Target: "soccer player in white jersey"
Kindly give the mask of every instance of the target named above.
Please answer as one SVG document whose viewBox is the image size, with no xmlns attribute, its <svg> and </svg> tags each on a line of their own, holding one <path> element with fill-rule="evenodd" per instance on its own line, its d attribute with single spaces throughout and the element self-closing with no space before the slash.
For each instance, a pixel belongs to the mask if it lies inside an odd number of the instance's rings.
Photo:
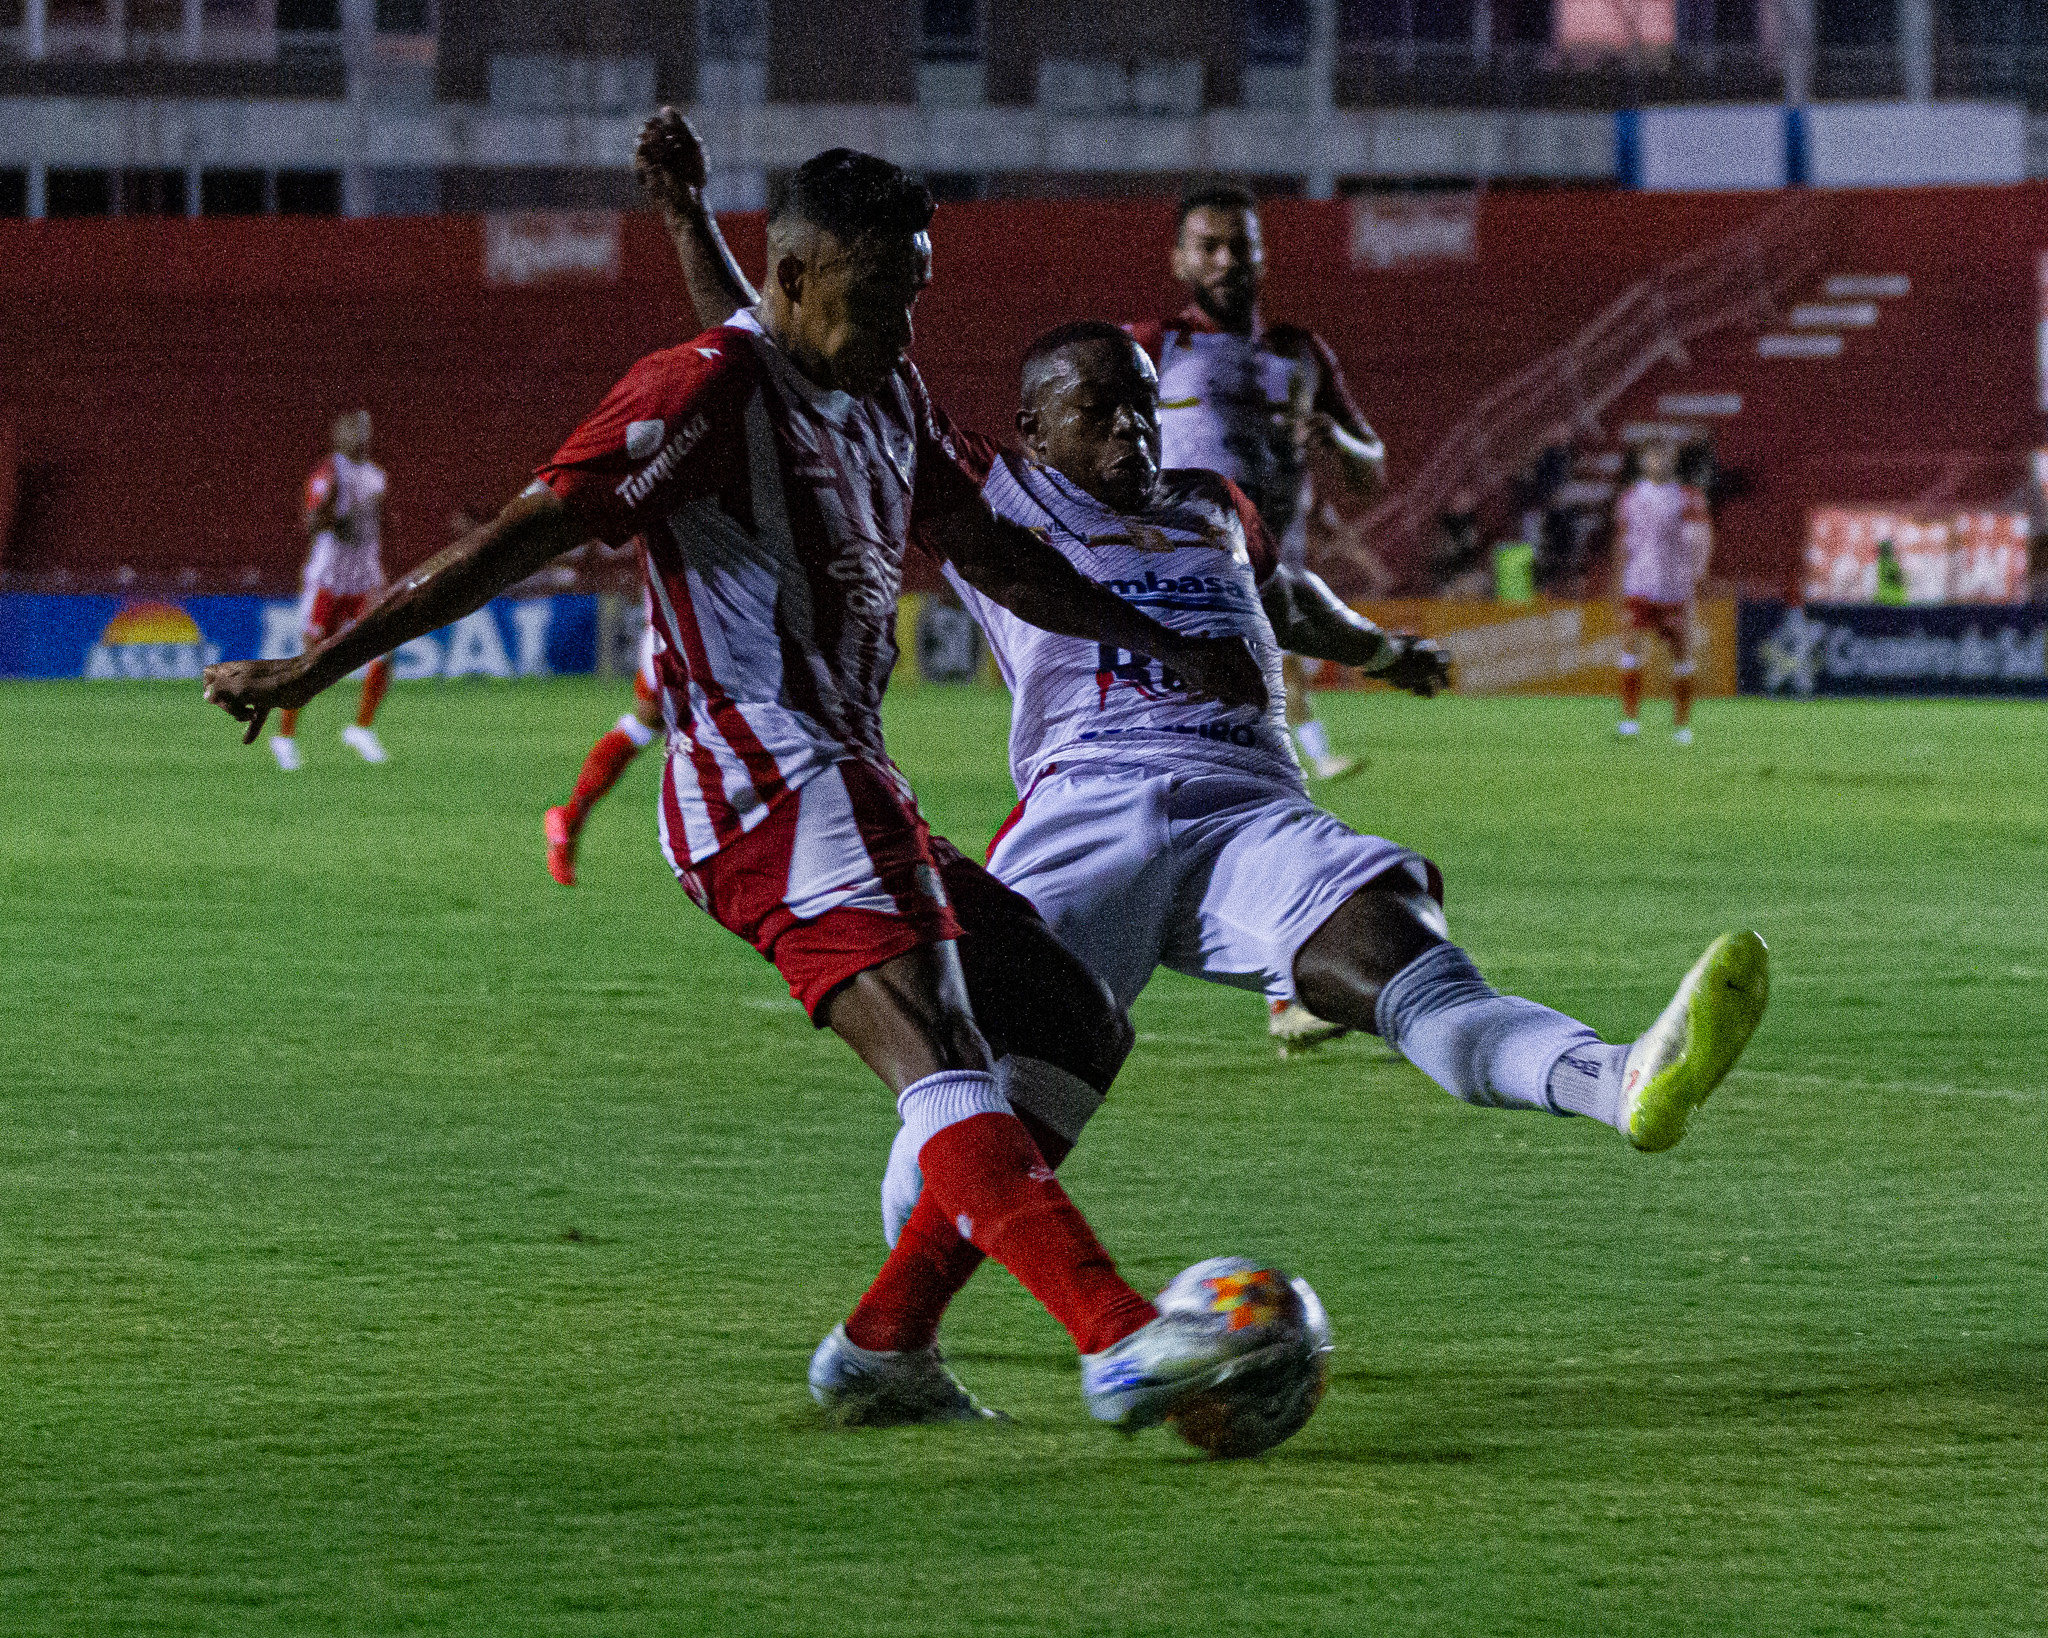
<svg viewBox="0 0 2048 1638">
<path fill-rule="evenodd" d="M 332 426 L 333 450 L 310 475 L 305 488 L 304 525 L 312 543 L 302 576 L 301 623 L 307 648 L 333 635 L 355 620 L 385 584 L 381 558 L 381 517 L 387 485 L 386 473 L 368 459 L 373 422 L 367 409 L 337 416 Z M 366 670 L 356 721 L 341 732 L 344 742 L 370 764 L 384 762 L 388 755 L 372 725 L 389 683 L 389 661 L 379 655 Z M 302 764 L 296 740 L 297 709 L 283 710 L 269 746 L 279 769 L 296 772 Z"/>
<path fill-rule="evenodd" d="M 1675 451 L 1667 441 L 1647 444 L 1642 451 L 1642 476 L 1616 500 L 1620 587 L 1627 615 L 1619 660 L 1622 712 L 1617 732 L 1626 739 L 1639 735 L 1644 633 L 1662 640 L 1671 653 L 1675 743 L 1689 745 L 1693 738 L 1690 722 L 1695 670 L 1691 642 L 1695 597 L 1711 556 L 1712 534 L 1707 500 L 1701 489 L 1677 480 Z"/>
<path fill-rule="evenodd" d="M 1126 1008 L 1160 965 L 1247 989 L 1292 989 L 1320 1017 L 1380 1035 L 1451 1094 L 1476 1105 L 1595 1117 L 1647 1152 L 1670 1148 L 1752 1036 L 1767 1001 L 1767 951 L 1755 933 L 1724 934 L 1694 964 L 1657 1020 L 1631 1044 L 1609 1044 L 1568 1015 L 1494 990 L 1448 936 L 1436 868 L 1401 845 L 1354 832 L 1310 801 L 1274 698 L 1225 705 L 1151 652 L 1060 633 L 996 598 L 942 548 L 947 574 L 982 624 L 1014 697 L 1010 760 L 1021 800 L 990 846 L 991 873 L 1027 898 Z M 987 472 L 983 491 L 992 509 L 1058 551 L 1077 573 L 1178 632 L 1243 641 L 1271 682 L 1289 643 L 1426 694 L 1444 680 L 1444 660 L 1426 640 L 1386 635 L 1347 609 L 1312 573 L 1284 568 L 1243 492 L 1211 471 L 1162 471 L 1159 379 L 1145 351 L 1117 327 L 1085 321 L 1050 332 L 1026 354 L 1018 419 L 1022 456 L 955 432 L 964 459 Z M 898 1250 L 911 1244 L 960 1287 L 980 1260 L 921 1176 L 921 1135 L 907 1124 L 893 1148 L 881 1193 L 885 1235 Z M 701 210 L 677 240 L 701 318 L 751 293 Z M 1040 1151 L 1057 1166 L 1103 1099 L 1069 1080 L 1070 1101 L 1046 1113 L 1056 1132 Z"/>
<path fill-rule="evenodd" d="M 904 1235 L 854 1312 L 818 1346 L 809 1375 L 815 1398 L 862 1420 L 964 1420 L 983 1414 L 937 1358 L 931 1293 L 968 1250 L 1006 1265 L 1067 1329 L 1083 1356 L 1083 1399 L 1093 1417 L 1127 1428 L 1154 1424 L 1231 1374 L 1249 1340 L 1174 1323 L 1129 1286 L 1057 1180 L 1006 1092 L 973 1006 L 957 940 L 1019 952 L 1021 968 L 1071 976 L 1045 998 L 1074 1033 L 1123 1027 L 1099 984 L 1053 940 L 1025 902 L 932 838 L 881 740 L 880 693 L 896 656 L 893 613 L 911 529 L 980 592 L 1044 627 L 1154 657 L 1222 707 L 1267 705 L 1263 677 L 1241 639 L 1174 630 L 1097 585 L 1023 527 L 997 519 L 959 459 L 948 421 L 907 359 L 915 300 L 931 276 L 931 194 L 888 162 L 840 148 L 793 171 L 769 215 L 767 291 L 756 305 L 684 345 L 641 359 L 499 517 L 406 577 L 352 628 L 295 659 L 211 666 L 206 696 L 257 731 L 270 708 L 296 708 L 363 661 L 460 617 L 582 540 L 638 541 L 662 642 L 656 661 L 669 745 L 659 808 L 662 845 L 689 896 L 775 964 L 818 1025 L 836 1031 L 893 1091 L 950 1246 Z"/>
<path fill-rule="evenodd" d="M 1211 183 L 1182 197 L 1171 264 L 1191 300 L 1176 317 L 1129 326 L 1160 369 L 1165 466 L 1169 469 L 1205 468 L 1229 477 L 1250 496 L 1289 567 L 1304 567 L 1311 500 L 1307 454 L 1318 443 L 1334 454 L 1352 492 L 1362 498 L 1377 492 L 1384 480 L 1384 447 L 1355 402 L 1334 353 L 1321 337 L 1297 325 L 1267 325 L 1260 308 L 1266 262 L 1257 203 L 1249 191 L 1232 183 Z M 1291 654 L 1283 664 L 1289 724 L 1313 772 L 1332 780 L 1356 771 L 1358 760 L 1334 752 L 1309 692 L 1307 668 Z"/>
</svg>

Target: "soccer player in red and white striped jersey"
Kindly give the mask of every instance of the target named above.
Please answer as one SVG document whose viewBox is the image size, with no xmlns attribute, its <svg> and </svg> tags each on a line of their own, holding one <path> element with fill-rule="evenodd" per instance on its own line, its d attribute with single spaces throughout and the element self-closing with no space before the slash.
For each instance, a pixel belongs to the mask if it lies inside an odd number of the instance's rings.
<svg viewBox="0 0 2048 1638">
<path fill-rule="evenodd" d="M 1712 549 L 1711 522 L 1705 493 L 1677 478 L 1675 453 L 1668 442 L 1647 444 L 1642 453 L 1642 475 L 1616 502 L 1619 574 L 1626 617 L 1619 660 L 1623 716 L 1617 728 L 1623 738 L 1637 736 L 1643 685 L 1641 665 L 1644 633 L 1657 637 L 1671 651 L 1675 742 L 1684 745 L 1692 743 L 1691 713 L 1695 672 L 1691 638 L 1696 589 L 1706 570 Z"/>
<path fill-rule="evenodd" d="M 1010 1269 L 1063 1324 L 1083 1355 L 1083 1394 L 1092 1416 L 1127 1427 L 1150 1425 L 1230 1373 L 1233 1344 L 1168 1323 L 1120 1276 L 1005 1093 L 955 941 L 990 944 L 1065 1027 L 1077 1061 L 1106 1085 L 1130 1038 L 1108 994 L 1019 898 L 931 835 L 882 740 L 879 699 L 896 654 L 892 619 L 910 530 L 986 596 L 1042 627 L 1151 656 L 1224 706 L 1265 705 L 1265 682 L 1242 640 L 1176 633 L 1083 576 L 1051 546 L 991 511 L 907 354 L 915 300 L 931 276 L 930 193 L 881 159 L 834 149 L 793 172 L 769 217 L 769 285 L 759 304 L 687 344 L 641 359 L 498 519 L 410 575 L 348 632 L 296 659 L 210 667 L 206 695 L 257 731 L 268 709 L 298 706 L 366 659 L 451 621 L 583 539 L 640 540 L 661 648 L 656 667 L 672 732 L 659 812 L 663 847 L 695 902 L 773 961 L 817 1024 L 836 1031 L 893 1091 L 923 1178 L 921 1207 L 853 1314 L 819 1346 L 810 1371 L 813 1396 L 846 1417 L 931 1421 L 980 1415 L 931 1346 L 961 1256 L 990 1256 Z"/>
</svg>

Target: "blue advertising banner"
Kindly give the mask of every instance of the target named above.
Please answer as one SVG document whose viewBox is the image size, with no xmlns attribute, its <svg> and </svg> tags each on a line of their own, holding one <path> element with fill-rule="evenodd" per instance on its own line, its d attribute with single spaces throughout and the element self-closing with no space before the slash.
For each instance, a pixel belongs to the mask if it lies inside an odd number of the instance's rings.
<svg viewBox="0 0 2048 1638">
<path fill-rule="evenodd" d="M 301 619 L 297 601 L 238 596 L 202 596 L 176 600 L 112 596 L 0 594 L 0 678 L 79 678 L 93 680 L 196 680 L 205 666 L 219 660 L 284 657 L 299 652 Z M 393 654 L 393 675 L 400 681 L 476 676 L 506 678 L 592 672 L 597 662 L 597 597 L 575 595 L 521 599 L 501 598 L 444 629 L 407 643 Z"/>
<path fill-rule="evenodd" d="M 1846 696 L 2048 697 L 2048 605 L 1875 606 L 1743 603 L 1738 614 L 1738 680 L 1741 693 L 1795 697 Z"/>
</svg>

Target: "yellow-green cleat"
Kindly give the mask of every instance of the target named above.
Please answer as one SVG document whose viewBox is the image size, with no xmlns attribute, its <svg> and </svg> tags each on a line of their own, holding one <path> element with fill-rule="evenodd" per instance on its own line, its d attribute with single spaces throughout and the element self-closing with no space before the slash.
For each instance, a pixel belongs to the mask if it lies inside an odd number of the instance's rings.
<svg viewBox="0 0 2048 1638">
<path fill-rule="evenodd" d="M 1707 1098 L 1737 1060 L 1761 1020 L 1768 997 L 1768 950 L 1758 933 L 1747 931 L 1727 934 L 1714 941 L 1694 965 L 1657 1021 L 1631 1046 L 1624 1063 L 1623 1106 L 1626 1133 L 1635 1148 L 1648 1152 L 1667 1150 L 1683 1137 L 1689 1115 Z"/>
</svg>

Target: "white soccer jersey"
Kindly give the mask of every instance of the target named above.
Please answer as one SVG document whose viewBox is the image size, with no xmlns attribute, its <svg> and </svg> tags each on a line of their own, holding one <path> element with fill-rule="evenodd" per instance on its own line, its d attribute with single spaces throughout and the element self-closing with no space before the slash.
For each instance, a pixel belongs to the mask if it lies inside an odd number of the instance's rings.
<svg viewBox="0 0 2048 1638">
<path fill-rule="evenodd" d="M 1265 712 L 1185 700 L 1182 681 L 1148 657 L 1040 630 L 986 598 L 948 566 L 944 571 L 982 627 L 1014 700 L 1009 756 L 1020 793 L 1051 763 L 1127 756 L 1166 766 L 1216 766 L 1252 772 L 1304 788 L 1285 725 L 1280 653 L 1257 588 L 1273 568 L 1273 547 L 1247 498 L 1209 472 L 1168 471 L 1161 477 L 1158 502 L 1138 517 L 1114 513 L 1057 472 L 1007 452 L 994 460 L 982 493 L 996 513 L 1030 528 L 1060 551 L 1080 572 L 1175 631 L 1243 637 L 1265 672 L 1270 702 Z"/>
<path fill-rule="evenodd" d="M 1657 482 L 1644 478 L 1631 485 L 1615 504 L 1624 559 L 1623 596 L 1672 605 L 1689 601 L 1705 571 L 1712 539 L 1706 498 L 1697 488 L 1674 481 Z"/>
<path fill-rule="evenodd" d="M 879 715 L 882 692 L 896 655 L 894 620 L 906 536 L 916 522 L 972 502 L 975 479 L 960 464 L 948 423 L 906 361 L 878 394 L 863 398 L 815 387 L 746 312 L 687 344 L 642 358 L 539 473 L 591 535 L 613 544 L 640 537 L 659 648 L 656 658 L 670 745 L 659 810 L 663 847 L 678 870 L 708 859 L 822 770 L 850 757 L 888 768 Z"/>
<path fill-rule="evenodd" d="M 1160 376 L 1162 463 L 1167 469 L 1198 468 L 1220 473 L 1244 489 L 1270 521 L 1285 523 L 1276 513 L 1290 501 L 1300 480 L 1301 463 L 1289 412 L 1306 396 L 1308 374 L 1303 364 L 1267 349 L 1262 339 L 1228 334 L 1216 330 L 1168 326 L 1159 333 L 1157 360 Z"/>
<path fill-rule="evenodd" d="M 385 582 L 381 561 L 381 508 L 387 485 L 386 473 L 373 463 L 353 460 L 338 452 L 331 455 L 312 472 L 305 487 L 307 512 L 331 501 L 337 527 L 317 534 L 304 568 L 303 585 L 308 595 L 321 589 L 339 595 L 366 594 L 380 589 Z"/>
</svg>

